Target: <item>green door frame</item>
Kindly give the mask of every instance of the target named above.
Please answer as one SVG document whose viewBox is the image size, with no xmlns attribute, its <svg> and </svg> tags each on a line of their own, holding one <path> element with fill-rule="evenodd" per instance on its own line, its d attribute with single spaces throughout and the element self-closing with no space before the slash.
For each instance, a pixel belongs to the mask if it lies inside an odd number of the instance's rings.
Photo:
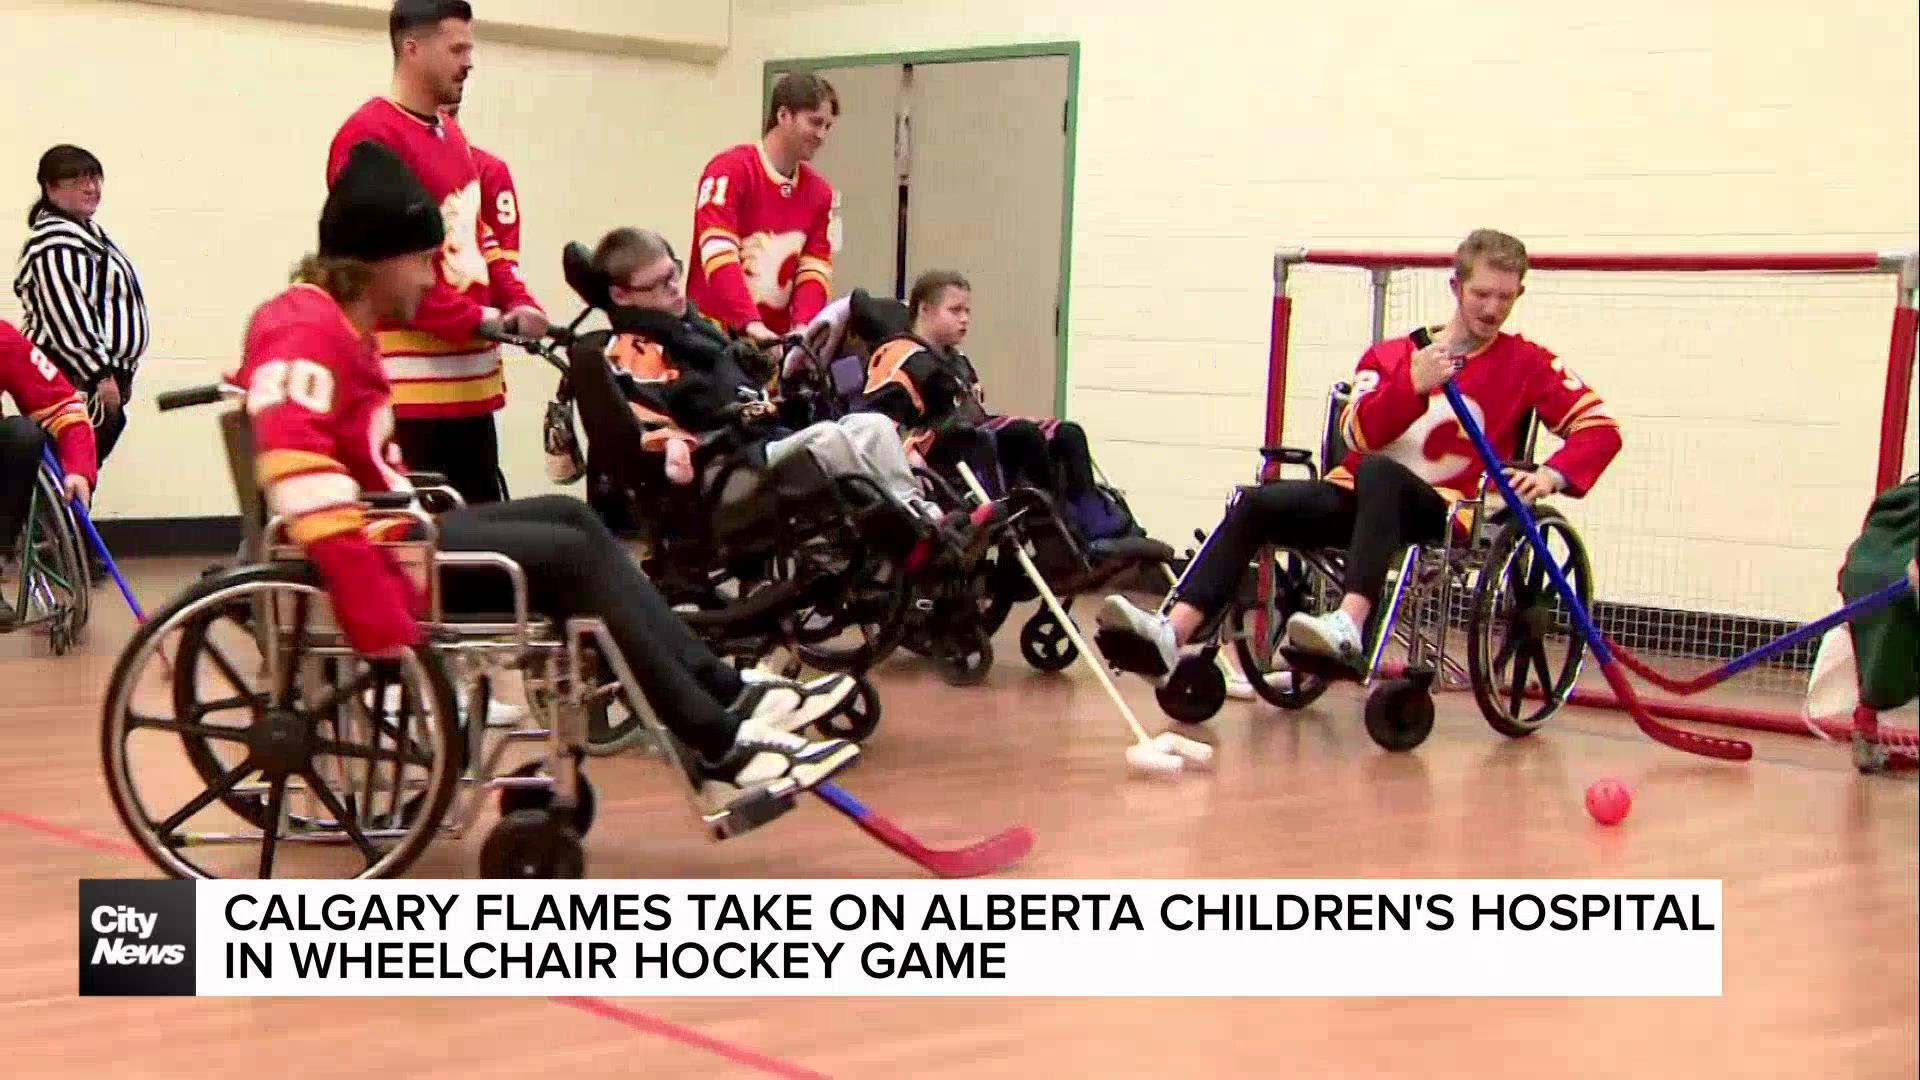
<svg viewBox="0 0 1920 1080">
<path fill-rule="evenodd" d="M 1062 216 L 1059 279 L 1059 326 L 1056 341 L 1055 415 L 1065 415 L 1070 328 L 1070 310 L 1074 195 L 1076 176 L 1080 43 L 1074 40 L 921 51 L 872 53 L 770 60 L 763 65 L 762 100 L 756 130 L 770 102 L 772 85 L 778 75 L 794 71 L 897 64 L 917 65 L 1064 55 L 1068 63 L 1067 84 L 1065 159 L 1063 165 Z"/>
</svg>

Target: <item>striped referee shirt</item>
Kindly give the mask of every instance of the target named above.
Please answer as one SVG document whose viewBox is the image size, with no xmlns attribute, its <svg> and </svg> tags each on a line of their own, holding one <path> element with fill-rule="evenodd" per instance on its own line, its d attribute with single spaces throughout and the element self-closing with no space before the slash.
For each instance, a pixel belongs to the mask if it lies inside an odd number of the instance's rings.
<svg viewBox="0 0 1920 1080">
<path fill-rule="evenodd" d="M 150 341 L 149 317 L 141 282 L 133 263 L 96 222 L 82 222 L 55 209 L 43 208 L 34 218 L 19 261 L 14 290 L 24 308 L 23 333 L 41 348 L 77 387 L 90 391 L 110 372 L 132 376 Z"/>
</svg>

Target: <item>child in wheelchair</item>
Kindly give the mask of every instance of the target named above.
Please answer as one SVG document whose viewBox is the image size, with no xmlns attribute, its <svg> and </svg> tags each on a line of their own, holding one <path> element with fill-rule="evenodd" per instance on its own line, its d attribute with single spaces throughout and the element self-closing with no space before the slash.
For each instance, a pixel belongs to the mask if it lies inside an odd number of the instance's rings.
<svg viewBox="0 0 1920 1080">
<path fill-rule="evenodd" d="M 89 504 L 97 469 L 95 440 L 83 399 L 37 347 L 11 324 L 0 319 L 0 397 L 11 397 L 24 415 L 0 418 L 0 556 L 10 555 L 19 541 L 42 462 L 42 448 L 47 438 L 54 439 L 65 476 L 63 495 Z M 0 633 L 14 629 L 19 617 L 4 595 L 0 595 Z"/>
<path fill-rule="evenodd" d="M 891 422 L 881 415 L 855 414 L 790 427 L 765 389 L 774 379 L 771 357 L 750 341 L 730 341 L 690 305 L 681 286 L 681 266 L 667 241 L 652 231 L 621 227 L 603 236 L 592 256 L 592 270 L 605 284 L 614 336 L 605 350 L 617 382 L 644 430 L 643 446 L 661 452 L 663 471 L 673 484 L 709 486 L 736 463 L 775 469 L 795 454 L 809 453 L 825 475 L 835 478 L 861 477 L 891 500 L 861 522 L 907 551 L 906 569 L 916 571 L 939 555 L 964 551 L 970 536 L 990 523 L 991 513 L 946 512 L 922 493 Z M 727 486 L 749 483 L 747 476 L 731 476 Z"/>
<path fill-rule="evenodd" d="M 318 254 L 303 261 L 295 284 L 257 309 L 247 327 L 243 364 L 233 381 L 245 389 L 257 455 L 256 471 L 272 511 L 289 522 L 287 532 L 321 573 L 341 628 L 353 649 L 368 657 L 391 657 L 424 643 L 419 594 L 379 542 L 411 538 L 405 522 L 368 525 L 362 492 L 411 492 L 391 431 L 390 387 L 370 330 L 380 319 L 407 319 L 432 286 L 445 226 L 431 199 L 400 159 L 371 141 L 357 146 L 325 203 Z M 844 740 L 809 741 L 792 733 L 835 711 L 855 687 L 842 675 L 805 685 L 762 673 L 737 673 L 698 642 L 591 509 L 571 498 L 551 496 L 455 510 L 436 518 L 440 550 L 498 553 L 524 567 L 533 607 L 556 619 L 597 615 L 629 662 L 647 702 L 690 754 L 690 778 L 703 812 L 720 813 L 777 785 L 784 792 L 805 790 L 855 763 L 860 749 Z M 501 611 L 497 575 L 451 567 L 445 572 L 444 602 L 449 611 Z"/>
<path fill-rule="evenodd" d="M 1100 612 L 1098 640 L 1109 664 L 1165 682 L 1176 666 L 1178 652 L 1231 601 L 1257 551 L 1267 544 L 1304 550 L 1344 549 L 1343 595 L 1337 608 L 1322 614 L 1294 613 L 1286 625 L 1286 642 L 1300 652 L 1358 669 L 1363 663 L 1365 628 L 1395 553 L 1409 544 L 1434 542 L 1467 525 L 1465 511 L 1449 520 L 1449 511 L 1484 485 L 1483 465 L 1441 393 L 1442 383 L 1453 377 L 1503 458 L 1512 461 L 1533 413 L 1565 442 L 1539 469 L 1507 469 L 1517 495 L 1529 501 L 1557 493 L 1584 497 L 1622 447 L 1620 432 L 1600 397 L 1547 349 L 1501 329 L 1522 293 L 1528 257 L 1519 239 L 1482 229 L 1459 245 L 1451 287 L 1458 303 L 1449 323 L 1377 343 L 1362 356 L 1337 430 L 1345 458 L 1318 480 L 1273 480 L 1236 491 L 1226 512 L 1172 593 L 1170 610 L 1149 614 L 1119 595 L 1108 596 Z"/>
<path fill-rule="evenodd" d="M 908 446 L 937 471 L 950 472 L 964 460 L 994 498 L 1008 488 L 1025 485 L 1056 497 L 1062 512 L 1085 543 L 1139 532 L 1129 514 L 1095 479 L 1087 436 L 1078 423 L 1052 418 L 1030 418 L 993 414 L 986 408 L 984 388 L 969 358 L 958 349 L 968 333 L 971 316 L 971 285 L 962 275 L 948 271 L 929 271 L 915 280 L 907 305 L 908 328 L 873 350 L 861 407 L 889 415 L 907 434 Z"/>
</svg>

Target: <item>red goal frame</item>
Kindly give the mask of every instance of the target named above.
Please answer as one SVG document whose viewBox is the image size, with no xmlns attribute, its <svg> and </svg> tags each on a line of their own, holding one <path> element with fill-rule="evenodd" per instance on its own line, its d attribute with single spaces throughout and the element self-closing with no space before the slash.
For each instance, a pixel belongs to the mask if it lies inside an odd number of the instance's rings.
<svg viewBox="0 0 1920 1080">
<path fill-rule="evenodd" d="M 1920 326 L 1920 251 L 1860 251 L 1719 253 L 1715 252 L 1554 252 L 1529 254 L 1530 269 L 1607 272 L 1749 272 L 1883 275 L 1895 278 L 1876 466 L 1870 490 L 1863 484 L 1861 505 L 1899 480 L 1910 419 L 1915 369 L 1916 328 Z M 1372 341 L 1383 337 L 1388 284 L 1393 271 L 1405 269 L 1445 269 L 1454 265 L 1453 251 L 1289 247 L 1277 250 L 1273 262 L 1273 297 L 1263 445 L 1279 445 L 1284 434 L 1293 297 L 1288 292 L 1290 270 L 1303 266 L 1349 267 L 1367 271 L 1372 289 Z M 1651 714 L 1677 720 L 1713 723 L 1749 730 L 1811 735 L 1807 720 L 1798 714 L 1642 697 L 1641 705 Z M 1582 690 L 1573 693 L 1571 704 L 1625 710 L 1610 690 Z M 1852 725 L 1820 722 L 1821 729 L 1834 738 L 1847 738 Z"/>
</svg>

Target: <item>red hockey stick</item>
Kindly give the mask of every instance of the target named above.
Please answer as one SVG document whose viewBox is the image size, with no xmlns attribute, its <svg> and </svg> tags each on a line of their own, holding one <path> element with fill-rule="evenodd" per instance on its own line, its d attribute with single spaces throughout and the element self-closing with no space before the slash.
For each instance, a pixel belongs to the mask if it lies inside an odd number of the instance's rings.
<svg viewBox="0 0 1920 1080">
<path fill-rule="evenodd" d="M 964 848 L 945 850 L 930 848 L 890 820 L 876 813 L 836 784 L 820 784 L 811 790 L 826 802 L 847 816 L 879 842 L 942 878 L 978 877 L 998 872 L 1016 864 L 1029 853 L 1034 843 L 1033 833 L 1024 826 L 1014 826 Z"/>
</svg>

